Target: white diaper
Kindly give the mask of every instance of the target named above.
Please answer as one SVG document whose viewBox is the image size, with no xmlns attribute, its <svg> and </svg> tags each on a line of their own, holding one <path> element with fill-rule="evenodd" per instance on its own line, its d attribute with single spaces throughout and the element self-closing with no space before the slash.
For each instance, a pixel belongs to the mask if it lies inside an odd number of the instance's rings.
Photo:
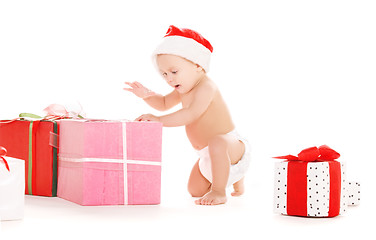
<svg viewBox="0 0 376 240">
<path fill-rule="evenodd" d="M 242 137 L 234 130 L 227 134 L 234 136 L 239 140 L 243 142 L 245 146 L 245 151 L 242 157 L 239 162 L 235 164 L 230 166 L 230 171 L 227 186 L 228 187 L 232 185 L 243 178 L 245 174 L 249 167 L 250 159 L 250 148 L 249 144 L 246 139 Z M 212 178 L 211 163 L 208 146 L 198 151 L 197 151 L 200 158 L 199 163 L 199 168 L 202 175 L 210 182 L 212 182 Z"/>
</svg>

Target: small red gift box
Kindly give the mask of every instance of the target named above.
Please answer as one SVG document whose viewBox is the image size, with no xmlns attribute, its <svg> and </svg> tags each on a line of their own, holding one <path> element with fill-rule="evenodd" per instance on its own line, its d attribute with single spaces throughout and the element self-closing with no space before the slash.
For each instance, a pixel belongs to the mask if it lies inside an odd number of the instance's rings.
<svg viewBox="0 0 376 240">
<path fill-rule="evenodd" d="M 345 211 L 347 205 L 346 201 L 345 176 L 344 164 L 334 160 L 341 156 L 336 152 L 325 145 L 318 148 L 316 147 L 306 149 L 299 153 L 298 157 L 290 155 L 278 157 L 280 159 L 287 159 L 287 161 L 275 163 L 275 173 L 274 212 L 288 215 L 312 217 L 334 217 Z"/>
<path fill-rule="evenodd" d="M 10 121 L 1 120 L 0 123 L 0 145 L 5 147 L 7 150 L 7 156 L 25 160 L 25 194 L 45 196 L 56 196 L 57 190 L 57 157 L 58 151 L 56 142 L 58 131 L 58 122 L 46 120 L 34 121 L 18 120 Z"/>
</svg>

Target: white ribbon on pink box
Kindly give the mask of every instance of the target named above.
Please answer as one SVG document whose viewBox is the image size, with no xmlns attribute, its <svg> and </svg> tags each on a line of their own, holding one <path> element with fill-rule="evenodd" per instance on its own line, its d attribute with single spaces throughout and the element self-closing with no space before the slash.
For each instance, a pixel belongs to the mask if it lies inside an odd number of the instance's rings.
<svg viewBox="0 0 376 240">
<path fill-rule="evenodd" d="M 108 123 L 121 122 L 122 140 L 123 144 L 122 145 L 122 159 L 118 158 L 111 158 L 89 157 L 74 157 L 66 156 L 63 153 L 59 158 L 59 162 L 83 163 L 118 163 L 122 164 L 123 172 L 123 181 L 124 181 L 123 185 L 124 205 L 129 204 L 129 193 L 128 172 L 129 174 L 128 164 L 132 164 L 148 166 L 152 166 L 161 167 L 161 161 L 148 161 L 136 159 L 129 159 L 128 152 L 128 146 L 127 137 L 129 137 L 127 134 L 127 124 L 135 124 L 135 122 L 123 121 L 103 121 Z M 58 197 L 59 195 L 65 198 L 64 193 L 62 194 L 58 192 Z M 86 121 L 80 120 L 73 120 L 76 121 L 84 122 Z M 145 131 L 144 135 L 147 135 L 147 131 Z M 155 141 L 159 141 L 157 138 Z M 60 134 L 64 134 L 63 132 Z M 64 129 L 61 130 L 64 131 Z"/>
</svg>

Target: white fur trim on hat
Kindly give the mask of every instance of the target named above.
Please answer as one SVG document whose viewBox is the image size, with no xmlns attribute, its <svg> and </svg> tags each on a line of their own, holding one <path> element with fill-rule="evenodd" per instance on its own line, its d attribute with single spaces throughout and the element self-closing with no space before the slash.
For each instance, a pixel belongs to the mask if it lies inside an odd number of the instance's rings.
<svg viewBox="0 0 376 240">
<path fill-rule="evenodd" d="M 203 68 L 207 72 L 209 71 L 210 59 L 211 55 L 211 51 L 203 45 L 194 40 L 190 38 L 179 36 L 167 36 L 169 37 L 164 37 L 162 41 L 157 47 L 153 53 L 152 57 L 155 65 L 158 70 L 157 59 L 157 54 L 169 54 L 179 56 L 191 61 L 197 64 Z"/>
</svg>

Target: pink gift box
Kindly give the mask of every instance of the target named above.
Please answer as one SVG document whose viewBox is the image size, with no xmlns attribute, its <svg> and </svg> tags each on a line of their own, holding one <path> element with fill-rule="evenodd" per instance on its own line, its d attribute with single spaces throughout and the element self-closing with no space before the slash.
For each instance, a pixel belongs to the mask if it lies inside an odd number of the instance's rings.
<svg viewBox="0 0 376 240">
<path fill-rule="evenodd" d="M 155 122 L 136 122 L 81 120 L 61 120 L 59 142 L 58 197 L 83 205 L 88 205 L 159 204 L 161 188 L 161 162 L 162 124 Z"/>
</svg>

